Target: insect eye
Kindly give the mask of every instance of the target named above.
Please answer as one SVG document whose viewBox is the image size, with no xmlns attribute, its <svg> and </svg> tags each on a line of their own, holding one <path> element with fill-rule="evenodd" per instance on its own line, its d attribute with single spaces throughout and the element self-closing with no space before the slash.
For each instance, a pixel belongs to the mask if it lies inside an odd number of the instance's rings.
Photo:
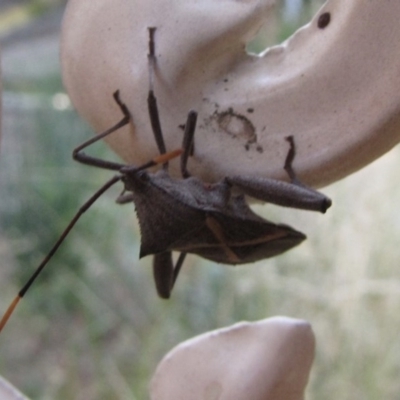
<svg viewBox="0 0 400 400">
<path fill-rule="evenodd" d="M 143 182 L 148 182 L 150 178 L 149 177 L 148 173 L 147 173 L 144 171 L 141 171 L 137 172 L 137 177 Z"/>
</svg>

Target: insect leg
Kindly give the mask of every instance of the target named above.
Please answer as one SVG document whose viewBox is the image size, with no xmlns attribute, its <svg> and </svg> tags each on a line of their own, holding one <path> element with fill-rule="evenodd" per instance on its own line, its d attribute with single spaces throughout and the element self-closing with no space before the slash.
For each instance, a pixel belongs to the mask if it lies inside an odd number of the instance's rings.
<svg viewBox="0 0 400 400">
<path fill-rule="evenodd" d="M 115 176 L 107 182 L 99 189 L 83 204 L 70 222 L 53 247 L 29 279 L 9 306 L 0 321 L 0 332 L 1 332 L 19 302 L 24 296 L 31 286 L 41 273 L 52 257 L 56 252 L 74 226 L 80 218 L 93 204 L 99 197 L 113 185 L 121 180 L 121 175 Z"/>
<path fill-rule="evenodd" d="M 181 252 L 175 266 L 173 266 L 172 253 L 170 252 L 163 252 L 158 254 L 154 255 L 153 260 L 153 274 L 158 295 L 162 298 L 167 299 L 169 298 L 173 288 L 182 266 L 187 253 Z"/>
<path fill-rule="evenodd" d="M 225 178 L 226 182 L 238 188 L 245 194 L 257 199 L 282 206 L 301 209 L 324 212 L 331 206 L 331 200 L 323 194 L 301 183 L 296 176 L 292 167 L 292 163 L 295 156 L 295 150 L 293 137 L 289 137 L 290 149 L 286 158 L 284 168 L 287 172 L 292 182 L 290 183 L 262 177 L 246 176 L 239 175 Z"/>
<path fill-rule="evenodd" d="M 330 199 L 321 193 L 303 184 L 297 177 L 293 168 L 293 162 L 295 155 L 296 151 L 295 144 L 293 136 L 289 136 L 285 138 L 289 143 L 290 147 L 285 161 L 284 168 L 288 175 L 290 179 L 292 184 L 304 189 L 308 191 L 309 195 L 314 194 L 314 200 L 317 207 L 317 211 L 320 211 L 324 213 L 330 207 L 332 203 Z"/>
<path fill-rule="evenodd" d="M 175 265 L 173 272 L 173 276 L 171 290 L 172 291 L 182 266 L 187 254 L 188 253 L 182 252 L 181 252 Z"/>
<path fill-rule="evenodd" d="M 101 168 L 113 170 L 119 170 L 125 165 L 100 159 L 90 156 L 86 155 L 82 150 L 92 144 L 100 140 L 128 124 L 131 118 L 129 111 L 124 103 L 121 102 L 119 95 L 119 91 L 116 91 L 113 95 L 116 102 L 120 108 L 123 114 L 123 118 L 116 124 L 110 128 L 94 137 L 86 141 L 82 144 L 73 150 L 72 156 L 74 160 L 84 164 Z"/>
<path fill-rule="evenodd" d="M 182 147 L 183 151 L 181 158 L 181 163 L 180 165 L 182 177 L 186 178 L 190 176 L 190 174 L 187 169 L 187 164 L 188 158 L 191 154 L 193 146 L 193 142 L 197 119 L 197 112 L 191 110 L 188 114 L 186 123 L 185 128 Z"/>
<path fill-rule="evenodd" d="M 166 152 L 166 148 L 162 131 L 159 112 L 158 108 L 157 99 L 154 93 L 154 74 L 157 60 L 155 52 L 155 41 L 154 37 L 156 29 L 154 26 L 149 28 L 149 52 L 148 56 L 149 70 L 149 82 L 148 105 L 148 110 L 153 133 L 159 150 L 161 155 Z M 193 139 L 197 118 L 197 113 L 194 111 L 190 111 L 187 117 L 183 142 L 183 146 L 184 152 L 181 159 L 181 170 L 184 178 L 191 176 L 187 170 L 187 160 L 193 148 Z M 164 166 L 165 170 L 169 166 L 165 162 Z"/>
<path fill-rule="evenodd" d="M 156 96 L 155 96 L 154 92 L 154 88 L 153 79 L 156 65 L 155 44 L 154 36 L 156 29 L 155 27 L 148 28 L 149 32 L 149 52 L 148 56 L 149 76 L 149 89 L 147 103 L 148 101 L 148 109 L 150 121 L 155 140 L 160 153 L 161 154 L 166 153 L 166 148 L 163 136 L 160 119 Z M 164 163 L 164 168 L 167 168 L 168 164 Z"/>
<path fill-rule="evenodd" d="M 289 143 L 290 145 L 289 151 L 286 158 L 284 166 L 284 168 L 288 175 L 292 183 L 296 185 L 305 187 L 307 186 L 300 182 L 295 173 L 292 165 L 294 160 L 296 150 L 295 148 L 295 144 L 293 136 L 289 136 L 285 138 Z"/>
</svg>

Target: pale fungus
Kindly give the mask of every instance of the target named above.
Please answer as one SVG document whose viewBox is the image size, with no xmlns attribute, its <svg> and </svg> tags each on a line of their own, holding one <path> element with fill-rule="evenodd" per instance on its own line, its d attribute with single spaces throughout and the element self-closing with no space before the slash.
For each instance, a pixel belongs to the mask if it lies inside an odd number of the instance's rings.
<svg viewBox="0 0 400 400">
<path fill-rule="evenodd" d="M 295 164 L 296 171 L 304 182 L 314 186 L 322 186 L 344 177 L 377 158 L 396 144 L 400 136 L 400 23 L 400 1 L 329 0 L 318 12 L 310 23 L 299 30 L 285 42 L 266 50 L 260 56 L 245 53 L 245 45 L 268 20 L 268 14 L 273 3 L 269 0 L 201 0 L 146 0 L 69 0 L 63 26 L 62 47 L 63 76 L 66 87 L 77 110 L 99 133 L 120 119 L 120 113 L 111 95 L 118 88 L 132 115 L 132 124 L 109 138 L 110 145 L 126 162 L 140 164 L 157 154 L 148 118 L 146 100 L 148 88 L 147 41 L 147 27 L 157 27 L 156 42 L 157 66 L 154 81 L 168 150 L 180 147 L 183 127 L 189 109 L 195 109 L 199 114 L 194 153 L 188 163 L 193 174 L 206 180 L 215 180 L 231 174 L 250 174 L 287 179 L 282 167 L 286 150 L 284 136 L 293 135 L 298 145 L 298 157 Z"/>
<path fill-rule="evenodd" d="M 252 323 L 239 323 L 232 326 L 203 334 L 180 344 L 164 357 L 158 367 L 152 380 L 150 393 L 153 400 L 302 400 L 314 357 L 315 338 L 311 328 L 307 322 L 283 317 L 276 317 Z"/>
<path fill-rule="evenodd" d="M 147 96 L 149 88 L 148 45 L 148 27 L 156 28 L 155 39 L 156 66 L 153 78 L 167 150 L 181 147 L 184 124 L 190 109 L 198 112 L 198 121 L 193 150 L 188 165 L 193 175 L 206 181 L 216 181 L 224 177 L 241 174 L 281 179 L 287 179 L 283 166 L 287 149 L 286 136 L 293 136 L 298 150 L 294 167 L 301 180 L 312 186 L 320 187 L 340 179 L 370 163 L 396 145 L 400 138 L 400 1 L 328 0 L 311 21 L 283 43 L 267 49 L 260 55 L 246 53 L 246 45 L 265 24 L 274 1 L 268 0 L 69 0 L 62 30 L 62 62 L 64 83 L 75 107 L 97 132 L 102 132 L 120 120 L 121 114 L 111 95 L 118 90 L 132 117 L 130 124 L 107 138 L 108 143 L 127 163 L 139 165 L 158 155 L 147 111 Z M 243 323 L 205 334 L 180 344 L 165 357 L 158 367 L 151 384 L 151 400 L 299 400 L 303 397 L 314 355 L 314 337 L 309 323 L 285 318 L 274 318 L 254 323 Z M 179 175 L 179 164 L 172 160 L 170 173 Z"/>
<path fill-rule="evenodd" d="M 3 400 L 30 400 L 21 393 L 9 382 L 2 377 L 0 375 L 0 399 Z"/>
</svg>

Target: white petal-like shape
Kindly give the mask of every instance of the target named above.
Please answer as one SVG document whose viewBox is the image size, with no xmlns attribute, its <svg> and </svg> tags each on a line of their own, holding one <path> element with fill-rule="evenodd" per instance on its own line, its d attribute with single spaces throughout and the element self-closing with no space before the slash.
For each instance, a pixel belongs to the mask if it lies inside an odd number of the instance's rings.
<svg viewBox="0 0 400 400">
<path fill-rule="evenodd" d="M 167 148 L 172 149 L 180 146 L 186 115 L 190 108 L 199 111 L 199 120 L 195 140 L 195 152 L 189 163 L 190 172 L 207 180 L 216 180 L 224 176 L 244 173 L 286 179 L 282 166 L 287 152 L 286 135 L 294 135 L 298 150 L 294 167 L 305 182 L 315 186 L 322 186 L 345 176 L 369 163 L 390 149 L 400 140 L 400 2 L 376 0 L 329 0 L 308 25 L 302 28 L 283 44 L 269 49 L 262 56 L 246 55 L 244 46 L 266 20 L 272 3 L 268 0 L 69 0 L 63 27 L 62 58 L 64 81 L 73 103 L 81 114 L 98 132 L 108 128 L 119 119 L 120 113 L 111 96 L 117 88 L 132 113 L 132 125 L 109 138 L 110 145 L 129 163 L 140 164 L 157 154 L 147 114 L 146 101 L 148 87 L 147 44 L 147 26 L 157 26 L 156 39 L 157 67 L 155 84 Z M 327 12 L 330 16 L 330 23 L 322 28 L 318 21 Z"/>
<path fill-rule="evenodd" d="M 304 398 L 304 393 L 314 356 L 315 339 L 311 327 L 307 322 L 284 317 L 276 317 L 252 323 L 239 323 L 232 326 L 203 334 L 180 344 L 164 357 L 157 369 L 151 384 L 151 400 L 300 400 Z"/>
<path fill-rule="evenodd" d="M 0 376 L 0 399 L 3 400 L 30 400 L 26 397 L 21 393 L 13 386 L 10 383 Z"/>
</svg>

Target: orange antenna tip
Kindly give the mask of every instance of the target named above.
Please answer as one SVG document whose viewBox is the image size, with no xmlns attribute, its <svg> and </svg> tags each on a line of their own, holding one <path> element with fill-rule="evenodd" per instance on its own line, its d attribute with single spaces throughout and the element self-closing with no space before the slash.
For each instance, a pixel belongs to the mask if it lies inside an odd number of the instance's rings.
<svg viewBox="0 0 400 400">
<path fill-rule="evenodd" d="M 18 294 L 9 306 L 7 310 L 0 321 L 0 332 L 1 332 L 12 314 L 13 313 L 21 298 Z"/>
<path fill-rule="evenodd" d="M 153 159 L 153 162 L 156 164 L 163 164 L 174 158 L 178 157 L 179 156 L 183 153 L 183 149 L 177 149 L 167 153 L 161 154 Z"/>
</svg>

